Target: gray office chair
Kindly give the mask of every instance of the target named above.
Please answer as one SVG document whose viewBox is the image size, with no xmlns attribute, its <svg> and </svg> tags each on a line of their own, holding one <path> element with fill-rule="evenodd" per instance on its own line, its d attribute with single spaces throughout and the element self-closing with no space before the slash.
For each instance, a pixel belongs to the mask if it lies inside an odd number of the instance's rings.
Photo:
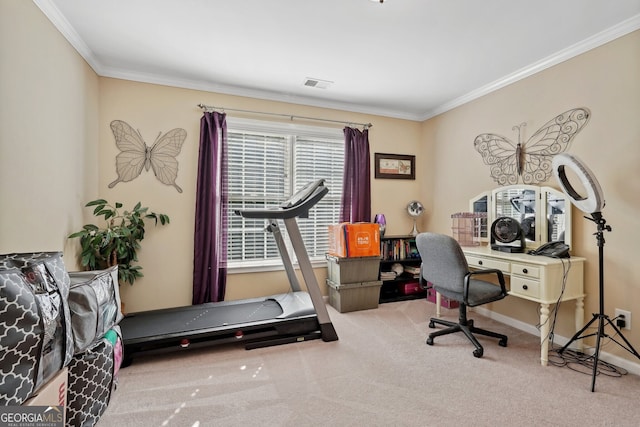
<svg viewBox="0 0 640 427">
<path fill-rule="evenodd" d="M 450 236 L 432 233 L 421 233 L 416 238 L 416 244 L 422 260 L 421 273 L 423 279 L 430 283 L 437 292 L 450 299 L 459 302 L 459 319 L 458 323 L 436 318 L 430 318 L 429 328 L 435 328 L 436 324 L 447 326 L 447 328 L 430 333 L 426 341 L 427 345 L 433 345 L 434 337 L 462 331 L 475 347 L 473 355 L 478 358 L 483 357 L 483 348 L 473 333 L 499 339 L 499 346 L 507 347 L 507 336 L 475 327 L 473 321 L 467 318 L 467 307 L 473 307 L 503 299 L 507 294 L 504 278 L 502 271 L 495 269 L 490 269 L 470 271 L 465 256 L 458 242 Z M 499 285 L 477 278 L 482 275 L 491 275 L 497 278 Z"/>
</svg>

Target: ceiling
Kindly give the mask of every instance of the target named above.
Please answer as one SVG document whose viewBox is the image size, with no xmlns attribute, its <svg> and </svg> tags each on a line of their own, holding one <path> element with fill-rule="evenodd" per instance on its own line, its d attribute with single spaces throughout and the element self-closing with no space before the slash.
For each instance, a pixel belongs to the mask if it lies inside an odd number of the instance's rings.
<svg viewBox="0 0 640 427">
<path fill-rule="evenodd" d="M 640 0 L 386 0 L 382 3 L 365 0 L 33 0 L 99 75 L 137 81 L 413 120 L 423 120 L 450 109 L 640 28 Z M 307 78 L 329 82 L 325 88 L 304 85 Z"/>
</svg>

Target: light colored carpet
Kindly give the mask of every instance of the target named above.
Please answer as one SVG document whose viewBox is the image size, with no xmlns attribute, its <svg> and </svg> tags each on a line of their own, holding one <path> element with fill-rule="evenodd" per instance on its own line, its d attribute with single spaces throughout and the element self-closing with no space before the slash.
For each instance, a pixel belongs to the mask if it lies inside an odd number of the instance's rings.
<svg viewBox="0 0 640 427">
<path fill-rule="evenodd" d="M 99 427 L 119 426 L 462 426 L 640 426 L 640 377 L 630 374 L 616 378 L 602 374 L 597 377 L 595 394 L 591 392 L 591 376 L 566 367 L 540 366 L 538 338 L 473 313 L 477 326 L 509 335 L 508 348 L 499 347 L 495 339 L 479 338 L 485 349 L 482 359 L 472 357 L 473 346 L 460 334 L 436 338 L 434 346 L 427 346 L 428 318 L 435 314 L 435 305 L 424 300 L 381 304 L 377 309 L 340 314 L 329 306 L 329 312 L 340 340 L 327 343 L 320 340 L 247 351 L 238 346 L 216 346 L 136 359 L 132 365 L 120 371 L 118 389 L 114 392 L 110 405 L 99 423 Z M 457 310 L 443 310 L 443 317 L 456 320 Z"/>
</svg>

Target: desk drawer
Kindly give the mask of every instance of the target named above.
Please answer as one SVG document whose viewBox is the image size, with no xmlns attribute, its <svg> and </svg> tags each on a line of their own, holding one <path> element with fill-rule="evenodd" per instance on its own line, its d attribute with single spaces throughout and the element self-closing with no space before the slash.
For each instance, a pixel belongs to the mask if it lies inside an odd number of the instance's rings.
<svg viewBox="0 0 640 427">
<path fill-rule="evenodd" d="M 497 260 L 477 257 L 467 255 L 466 258 L 468 263 L 470 267 L 481 269 L 499 269 L 506 273 L 510 273 L 510 266 L 509 262 L 505 262 Z"/>
<path fill-rule="evenodd" d="M 533 266 L 524 264 L 512 263 L 511 266 L 511 273 L 514 274 L 526 276 L 534 278 L 540 278 L 540 271 L 538 267 Z"/>
<path fill-rule="evenodd" d="M 512 275 L 510 283 L 510 289 L 511 293 L 524 296 L 531 298 L 540 298 L 540 283 L 539 281 Z"/>
</svg>

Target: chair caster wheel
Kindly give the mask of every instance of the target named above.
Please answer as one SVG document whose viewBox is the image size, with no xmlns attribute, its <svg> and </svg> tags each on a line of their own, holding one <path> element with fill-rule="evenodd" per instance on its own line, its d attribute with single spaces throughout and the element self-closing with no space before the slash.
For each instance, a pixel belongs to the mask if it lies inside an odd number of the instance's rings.
<svg viewBox="0 0 640 427">
<path fill-rule="evenodd" d="M 428 337 L 426 341 L 427 346 L 428 345 L 431 345 L 432 347 L 433 343 L 433 339 L 432 337 Z"/>
<path fill-rule="evenodd" d="M 507 339 L 505 338 L 506 339 L 501 339 L 499 342 L 499 346 L 503 347 L 507 347 Z"/>
<path fill-rule="evenodd" d="M 477 349 L 476 348 L 473 352 L 474 357 L 479 358 L 481 358 L 483 355 L 483 349 L 481 348 Z"/>
<path fill-rule="evenodd" d="M 428 327 L 432 329 L 436 328 L 435 327 L 435 323 L 432 321 L 430 321 Z"/>
</svg>

